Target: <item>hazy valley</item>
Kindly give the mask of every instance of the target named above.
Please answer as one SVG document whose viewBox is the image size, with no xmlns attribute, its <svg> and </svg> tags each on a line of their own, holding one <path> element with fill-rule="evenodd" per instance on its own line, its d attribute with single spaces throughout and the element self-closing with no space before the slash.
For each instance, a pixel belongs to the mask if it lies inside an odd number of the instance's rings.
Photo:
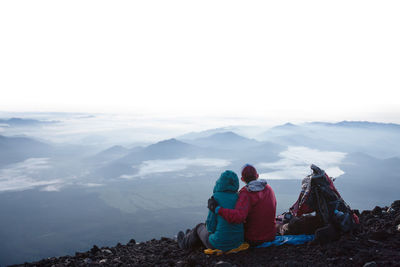
<svg viewBox="0 0 400 267">
<path fill-rule="evenodd" d="M 354 122 L 285 124 L 273 127 L 263 127 L 233 126 L 193 132 L 182 130 L 172 130 L 164 125 L 157 128 L 142 126 L 140 134 L 137 130 L 138 126 L 120 127 L 115 130 L 109 125 L 105 131 L 93 126 L 96 118 L 74 115 L 74 125 L 81 130 L 72 130 L 69 117 L 57 115 L 40 119 L 13 119 L 7 118 L 0 120 L 0 211 L 2 219 L 0 223 L 0 265 L 31 261 L 46 257 L 73 253 L 78 250 L 87 250 L 93 245 L 114 245 L 119 242 L 126 242 L 134 237 L 138 242 L 164 236 L 173 237 L 178 230 L 185 229 L 205 220 L 207 200 L 220 173 L 229 168 L 239 174 L 241 166 L 246 163 L 254 163 L 262 178 L 267 179 L 274 190 L 278 201 L 278 213 L 285 211 L 296 201 L 300 188 L 300 180 L 309 173 L 309 164 L 314 163 L 326 170 L 329 175 L 337 178 L 335 183 L 345 200 L 355 209 L 365 209 L 377 205 L 384 205 L 397 198 L 400 185 L 400 125 L 368 122 Z M 168 137 L 158 138 L 157 131 L 165 130 Z M 151 141 L 141 136 L 153 136 Z"/>
</svg>

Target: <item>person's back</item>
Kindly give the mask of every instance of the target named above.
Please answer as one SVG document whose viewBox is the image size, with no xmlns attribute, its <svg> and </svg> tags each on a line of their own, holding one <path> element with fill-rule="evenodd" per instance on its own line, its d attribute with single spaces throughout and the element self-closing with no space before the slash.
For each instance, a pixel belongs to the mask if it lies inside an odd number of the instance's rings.
<svg viewBox="0 0 400 267">
<path fill-rule="evenodd" d="M 246 165 L 242 171 L 242 180 L 247 184 L 239 192 L 239 197 L 234 209 L 226 209 L 228 208 L 218 206 L 215 211 L 220 216 L 230 223 L 244 223 L 245 235 L 245 240 L 252 245 L 256 245 L 268 241 L 274 240 L 276 232 L 275 224 L 276 208 L 276 200 L 275 195 L 272 189 L 265 180 L 257 180 L 258 175 L 254 167 L 250 165 Z"/>
<path fill-rule="evenodd" d="M 206 223 L 207 229 L 210 233 L 209 238 L 210 243 L 216 248 L 225 251 L 238 247 L 243 243 L 243 224 L 231 224 L 221 217 L 211 212 L 209 212 Z M 232 209 L 234 208 L 238 198 L 237 192 L 239 187 L 239 182 L 235 173 L 226 170 L 216 182 L 213 192 L 213 197 L 219 203 L 221 207 Z"/>
<path fill-rule="evenodd" d="M 201 223 L 191 230 L 187 231 L 185 235 L 181 230 L 177 236 L 178 246 L 183 249 L 188 249 L 196 247 L 200 242 L 208 249 L 218 249 L 224 251 L 228 251 L 239 247 L 244 242 L 244 235 L 243 224 L 233 224 L 229 223 L 224 219 L 213 212 L 209 211 L 206 223 L 207 224 Z M 213 196 L 219 202 L 222 207 L 229 208 L 234 208 L 238 198 L 239 181 L 237 175 L 232 171 L 228 170 L 221 174 L 214 187 Z"/>
<path fill-rule="evenodd" d="M 252 243 L 262 243 L 268 241 L 274 240 L 276 232 L 275 224 L 276 210 L 276 200 L 275 195 L 271 187 L 267 184 L 265 180 L 256 180 L 252 181 L 240 190 L 240 194 L 245 194 L 249 198 L 251 207 L 249 210 L 244 226 L 245 230 L 245 239 Z M 222 211 L 220 212 L 223 214 L 226 212 Z M 229 216 L 228 211 L 226 216 Z M 236 206 L 240 207 L 240 204 Z"/>
</svg>

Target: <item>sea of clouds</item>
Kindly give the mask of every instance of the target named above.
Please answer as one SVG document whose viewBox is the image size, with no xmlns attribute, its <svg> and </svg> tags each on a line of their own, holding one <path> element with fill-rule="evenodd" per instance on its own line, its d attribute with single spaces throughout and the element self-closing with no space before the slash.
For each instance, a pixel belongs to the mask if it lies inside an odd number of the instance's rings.
<svg viewBox="0 0 400 267">
<path fill-rule="evenodd" d="M 280 160 L 273 162 L 260 163 L 256 167 L 271 169 L 272 171 L 259 174 L 261 178 L 270 179 L 301 179 L 310 173 L 310 169 L 309 167 L 312 163 L 325 169 L 328 175 L 332 177 L 337 177 L 344 174 L 344 171 L 339 168 L 339 165 L 345 157 L 347 153 L 331 151 L 323 151 L 300 146 L 292 146 L 279 154 Z"/>
</svg>

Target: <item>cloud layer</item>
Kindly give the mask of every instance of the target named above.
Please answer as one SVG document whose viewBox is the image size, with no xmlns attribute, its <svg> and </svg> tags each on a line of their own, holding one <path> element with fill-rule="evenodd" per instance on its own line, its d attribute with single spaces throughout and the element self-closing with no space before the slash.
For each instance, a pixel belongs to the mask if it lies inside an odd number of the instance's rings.
<svg viewBox="0 0 400 267">
<path fill-rule="evenodd" d="M 268 179 L 301 179 L 310 173 L 309 165 L 315 164 L 326 171 L 330 176 L 337 177 L 345 173 L 338 166 L 345 157 L 347 153 L 330 151 L 322 151 L 305 147 L 289 147 L 288 150 L 282 152 L 278 155 L 282 158 L 276 162 L 268 163 L 263 163 L 256 165 L 260 168 L 272 169 L 273 171 L 260 174 L 260 177 Z"/>
<path fill-rule="evenodd" d="M 0 191 L 13 191 L 30 189 L 43 186 L 45 191 L 58 191 L 61 186 L 62 181 L 60 179 L 42 180 L 38 175 L 41 171 L 46 170 L 51 168 L 48 158 L 30 158 L 22 162 L 18 163 L 12 165 L 7 168 L 0 170 Z"/>
<path fill-rule="evenodd" d="M 146 176 L 151 174 L 160 173 L 172 172 L 183 171 L 190 167 L 195 167 L 214 168 L 222 168 L 227 166 L 231 163 L 229 160 L 214 158 L 197 158 L 193 159 L 187 158 L 179 158 L 181 159 L 165 160 L 151 160 L 142 162 L 139 168 L 139 172 L 134 175 L 123 175 L 119 178 L 124 178 L 126 179 Z"/>
</svg>

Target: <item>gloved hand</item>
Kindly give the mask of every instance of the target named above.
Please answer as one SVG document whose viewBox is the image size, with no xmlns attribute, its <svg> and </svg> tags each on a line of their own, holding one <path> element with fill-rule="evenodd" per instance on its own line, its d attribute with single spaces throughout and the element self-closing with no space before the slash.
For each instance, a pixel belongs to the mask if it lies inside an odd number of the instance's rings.
<svg viewBox="0 0 400 267">
<path fill-rule="evenodd" d="M 208 199 L 208 209 L 214 213 L 215 213 L 215 210 L 218 206 L 218 202 L 214 199 L 213 195 L 212 197 Z"/>
</svg>

